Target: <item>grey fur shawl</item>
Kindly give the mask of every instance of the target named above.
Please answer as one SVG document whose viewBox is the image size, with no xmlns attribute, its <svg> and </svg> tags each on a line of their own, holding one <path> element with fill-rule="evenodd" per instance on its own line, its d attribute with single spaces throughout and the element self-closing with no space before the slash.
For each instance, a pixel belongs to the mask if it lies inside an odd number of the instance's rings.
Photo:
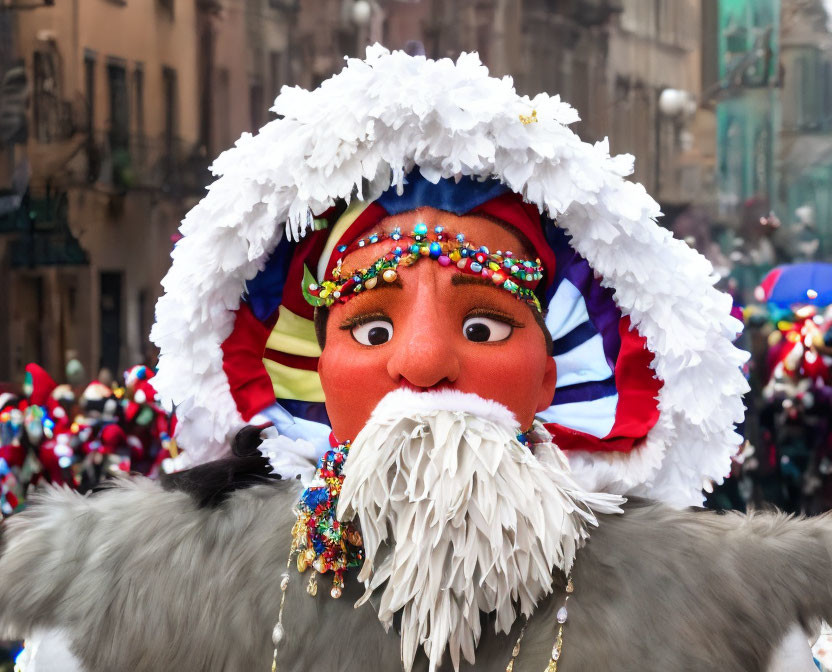
<svg viewBox="0 0 832 672">
<path fill-rule="evenodd" d="M 135 480 L 88 498 L 57 488 L 46 493 L 26 511 L 7 521 L 0 561 L 0 635 L 23 636 L 35 629 L 62 628 L 89 672 L 138 671 L 269 671 L 272 654 L 270 637 L 280 606 L 280 581 L 288 555 L 293 505 L 300 493 L 296 483 L 278 482 L 235 492 L 218 509 L 199 508 L 186 493 L 165 491 L 150 481 Z M 808 623 L 822 616 L 832 621 L 832 518 L 798 520 L 771 514 L 748 516 L 672 510 L 657 504 L 637 501 L 626 504 L 624 516 L 604 516 L 577 560 L 560 672 L 615 670 L 619 672 L 745 672 L 765 669 L 773 650 L 794 622 Z M 280 650 L 280 671 L 400 671 L 398 636 L 384 632 L 370 605 L 352 609 L 362 589 L 349 579 L 342 599 L 332 600 L 323 584 L 316 599 L 304 591 L 307 577 L 292 569 L 284 619 L 286 636 Z M 543 603 L 530 621 L 515 671 L 543 672 L 551 649 L 562 585 Z M 508 638 L 487 628 L 477 652 L 477 670 L 504 671 L 520 624 Z M 424 656 L 417 659 L 416 670 L 427 669 Z"/>
</svg>

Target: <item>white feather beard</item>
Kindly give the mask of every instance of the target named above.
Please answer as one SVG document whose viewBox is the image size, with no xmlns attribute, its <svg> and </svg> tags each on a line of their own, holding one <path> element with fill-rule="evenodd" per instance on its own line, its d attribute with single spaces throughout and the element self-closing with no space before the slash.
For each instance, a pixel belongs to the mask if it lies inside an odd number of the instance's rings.
<svg viewBox="0 0 832 672">
<path fill-rule="evenodd" d="M 572 247 L 589 262 L 654 354 L 654 370 L 663 384 L 659 394 L 660 420 L 642 444 L 629 454 L 576 453 L 571 464 L 584 487 L 656 498 L 680 506 L 701 504 L 703 480 L 722 481 L 740 441 L 733 426 L 743 418 L 742 396 L 749 388 L 739 368 L 748 356 L 731 344 L 742 323 L 730 316 L 731 298 L 713 288 L 716 277 L 708 261 L 654 222 L 660 208 L 642 186 L 625 180 L 634 165 L 631 155 L 611 157 L 607 141 L 587 144 L 568 128 L 579 115 L 556 95 L 518 96 L 510 78 L 491 78 L 476 54 L 462 54 L 456 62 L 413 57 L 376 46 L 368 48 L 366 60 L 349 59 L 344 70 L 313 91 L 284 87 L 273 108 L 282 117 L 265 125 L 256 136 L 246 133 L 211 166 L 218 177 L 203 200 L 188 213 L 180 229 L 185 237 L 177 243 L 151 335 L 161 352 L 154 384 L 166 401 L 177 404 L 177 438 L 196 464 L 226 454 L 229 436 L 243 425 L 223 369 L 221 344 L 230 333 L 246 282 L 261 270 L 283 234 L 297 240 L 311 228 L 311 217 L 342 199 L 371 199 L 392 182 L 399 185 L 416 164 L 429 181 L 466 175 L 497 178 L 553 219 L 569 234 Z M 525 125 L 518 119 L 536 110 L 538 122 Z"/>
<path fill-rule="evenodd" d="M 339 499 L 338 518 L 360 520 L 366 560 L 358 577 L 368 588 L 360 603 L 381 589 L 378 617 L 388 629 L 396 612 L 401 610 L 401 654 L 405 670 L 410 670 L 419 645 L 423 646 L 434 671 L 448 648 L 455 669 L 459 668 L 460 654 L 472 664 L 481 632 L 480 612 L 496 614 L 495 630 L 509 633 L 516 616 L 515 603 L 527 618 L 541 598 L 551 592 L 554 570 L 570 571 L 578 548 L 588 539 L 588 526 L 597 525 L 595 513 L 619 513 L 622 497 L 584 492 L 570 476 L 568 463 L 559 449 L 550 442 L 535 445 L 535 454 L 517 440 L 518 426 L 511 413 L 496 403 L 456 392 L 419 394 L 400 389 L 384 398 L 352 445 L 344 470 L 345 478 Z M 549 434 L 537 425 L 537 436 Z"/>
</svg>

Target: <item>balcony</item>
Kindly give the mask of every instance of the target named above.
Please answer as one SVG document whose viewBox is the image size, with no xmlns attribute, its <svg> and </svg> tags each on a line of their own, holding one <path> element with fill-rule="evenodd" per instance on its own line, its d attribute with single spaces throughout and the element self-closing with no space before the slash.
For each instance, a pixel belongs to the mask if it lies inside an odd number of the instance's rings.
<svg viewBox="0 0 832 672">
<path fill-rule="evenodd" d="M 174 196 L 201 193 L 212 178 L 208 170 L 209 160 L 196 144 L 179 138 L 168 139 L 134 135 L 124 139 L 117 138 L 110 133 L 100 132 L 87 139 L 84 155 L 86 159 L 85 176 L 87 181 L 111 189 L 116 193 L 123 193 L 129 190 L 140 189 L 158 190 Z"/>
<path fill-rule="evenodd" d="M 574 3 L 574 9 L 573 9 L 575 20 L 580 24 L 588 27 L 606 24 L 613 14 L 619 13 L 623 11 L 623 7 L 622 0 L 581 0 Z"/>
<path fill-rule="evenodd" d="M 11 241 L 10 252 L 11 264 L 13 268 L 30 268 L 38 266 L 51 266 L 84 265 L 88 263 L 88 256 L 70 230 L 68 223 L 68 201 L 65 193 L 47 193 L 34 196 L 27 193 L 19 209 L 22 228 L 17 231 L 18 235 Z"/>
</svg>

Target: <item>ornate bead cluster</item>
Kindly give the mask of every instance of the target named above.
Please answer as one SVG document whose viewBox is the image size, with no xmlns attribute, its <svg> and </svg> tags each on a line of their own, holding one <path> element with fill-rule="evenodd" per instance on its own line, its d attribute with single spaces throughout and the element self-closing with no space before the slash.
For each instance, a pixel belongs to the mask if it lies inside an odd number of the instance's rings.
<svg viewBox="0 0 832 672">
<path fill-rule="evenodd" d="M 314 571 L 307 586 L 307 592 L 314 597 L 317 593 L 316 574 L 334 573 L 330 595 L 338 599 L 342 594 L 345 572 L 352 567 L 359 567 L 364 561 L 361 534 L 352 522 L 341 523 L 336 516 L 336 508 L 344 477 L 342 471 L 350 446 L 349 440 L 329 450 L 320 458 L 314 479 L 304 491 L 296 508 L 297 520 L 293 528 L 293 551 L 297 553 L 296 562 L 298 571 L 304 573 L 310 566 Z"/>
<path fill-rule="evenodd" d="M 516 259 L 510 251 L 490 252 L 486 246 L 477 247 L 465 240 L 464 234 L 448 235 L 442 226 L 436 226 L 430 234 L 425 223 L 418 223 L 411 234 L 403 235 L 398 227 L 389 234 L 372 234 L 349 246 L 342 245 L 337 248 L 341 255 L 387 239 L 398 241 L 405 238 L 413 242 L 397 246 L 366 268 L 343 274 L 340 258 L 332 273 L 332 279 L 316 282 L 309 269 L 305 269 L 303 291 L 306 300 L 313 306 L 330 306 L 337 301 L 344 302 L 356 294 L 376 287 L 381 282 L 392 283 L 398 278 L 398 266 L 408 266 L 423 258 L 431 259 L 446 267 L 453 265 L 462 272 L 490 279 L 496 286 L 508 291 L 541 311 L 540 303 L 533 290 L 542 278 L 544 270 L 539 259 L 533 261 Z"/>
</svg>

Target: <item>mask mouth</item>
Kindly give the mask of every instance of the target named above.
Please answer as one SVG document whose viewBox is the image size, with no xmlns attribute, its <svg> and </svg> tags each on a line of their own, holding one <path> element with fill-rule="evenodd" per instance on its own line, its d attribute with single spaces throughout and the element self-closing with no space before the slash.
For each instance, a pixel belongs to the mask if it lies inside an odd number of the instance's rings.
<svg viewBox="0 0 832 672">
<path fill-rule="evenodd" d="M 406 385 L 387 394 L 378 404 L 372 414 L 368 424 L 375 422 L 387 422 L 404 416 L 441 411 L 469 414 L 505 426 L 516 428 L 515 434 L 520 431 L 519 423 L 513 413 L 504 405 L 494 400 L 486 399 L 476 394 L 464 392 L 445 386 L 434 389 L 421 389 Z"/>
</svg>

